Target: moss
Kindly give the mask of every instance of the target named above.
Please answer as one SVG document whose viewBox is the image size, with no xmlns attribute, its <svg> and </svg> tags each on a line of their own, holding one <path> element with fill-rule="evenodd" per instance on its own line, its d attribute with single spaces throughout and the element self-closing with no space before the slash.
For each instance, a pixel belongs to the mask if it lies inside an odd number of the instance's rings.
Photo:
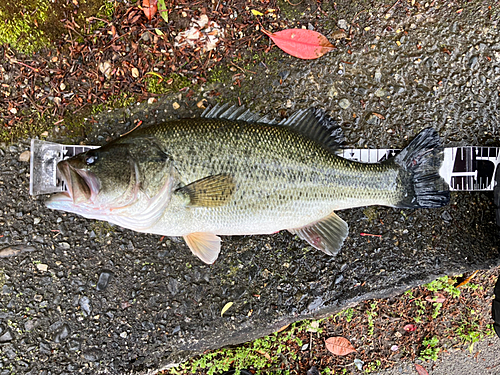
<svg viewBox="0 0 500 375">
<path fill-rule="evenodd" d="M 145 80 L 147 91 L 153 94 L 165 94 L 178 91 L 183 88 L 188 87 L 192 85 L 191 81 L 186 77 L 179 74 L 173 73 L 166 77 L 164 77 L 159 74 L 152 72 L 147 73 Z"/>
<path fill-rule="evenodd" d="M 7 44 L 21 52 L 29 54 L 33 53 L 48 45 L 68 32 L 62 20 L 67 19 L 74 19 L 77 25 L 82 28 L 87 23 L 86 19 L 93 16 L 103 18 L 111 19 L 114 8 L 113 3 L 108 0 L 79 0 L 78 8 L 71 2 L 53 2 L 49 0 L 21 0 L 17 1 L 4 1 L 0 6 L 0 44 Z"/>
</svg>

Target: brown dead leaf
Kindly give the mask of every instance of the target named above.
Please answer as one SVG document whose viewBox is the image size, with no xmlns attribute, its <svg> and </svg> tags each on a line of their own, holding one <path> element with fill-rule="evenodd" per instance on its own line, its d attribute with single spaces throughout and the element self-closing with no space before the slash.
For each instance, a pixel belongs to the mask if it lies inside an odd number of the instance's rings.
<svg viewBox="0 0 500 375">
<path fill-rule="evenodd" d="M 415 364 L 415 368 L 418 374 L 421 375 L 429 375 L 426 369 L 422 366 L 418 364 Z"/>
<path fill-rule="evenodd" d="M 356 351 L 356 350 L 352 345 L 346 338 L 342 337 L 329 337 L 325 342 L 327 350 L 336 355 L 344 356 L 348 354 Z"/>
<path fill-rule="evenodd" d="M 262 350 L 256 350 L 256 352 L 266 357 L 266 359 L 271 360 L 271 358 L 270 354 Z"/>
<path fill-rule="evenodd" d="M 276 331 L 277 332 L 281 332 L 288 328 L 290 324 L 286 324 L 288 325 L 283 326 Z"/>
<path fill-rule="evenodd" d="M 465 280 L 458 284 L 456 288 L 459 288 L 464 286 L 469 283 L 479 271 L 477 269 L 475 272 L 465 279 Z"/>
</svg>

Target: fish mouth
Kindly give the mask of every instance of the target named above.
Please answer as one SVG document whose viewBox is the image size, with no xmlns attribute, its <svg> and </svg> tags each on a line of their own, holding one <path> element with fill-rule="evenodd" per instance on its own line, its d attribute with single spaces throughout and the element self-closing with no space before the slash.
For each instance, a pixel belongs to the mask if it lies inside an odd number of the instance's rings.
<svg viewBox="0 0 500 375">
<path fill-rule="evenodd" d="M 64 160 L 59 162 L 57 165 L 57 169 L 66 185 L 68 190 L 62 194 L 71 199 L 74 205 L 88 202 L 97 195 L 100 189 L 100 185 L 96 176 L 91 172 L 73 167 L 69 161 Z"/>
</svg>

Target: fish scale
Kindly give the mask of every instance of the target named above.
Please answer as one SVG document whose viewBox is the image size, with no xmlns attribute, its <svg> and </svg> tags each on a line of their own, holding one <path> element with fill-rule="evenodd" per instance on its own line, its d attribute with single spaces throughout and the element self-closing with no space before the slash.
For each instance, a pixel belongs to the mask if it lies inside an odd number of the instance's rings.
<svg viewBox="0 0 500 375">
<path fill-rule="evenodd" d="M 398 207 L 439 207 L 449 202 L 447 186 L 438 174 L 442 159 L 442 148 L 436 131 L 430 128 L 423 131 L 395 157 L 382 163 L 368 164 L 348 160 L 335 155 L 341 137 L 338 126 L 323 111 L 314 109 L 300 111 L 278 124 L 237 108 L 221 108 L 212 110 L 203 118 L 175 120 L 136 130 L 98 149 L 91 150 L 58 163 L 57 168 L 68 187 L 68 192 L 53 196 L 47 203 L 49 207 L 77 213 L 89 218 L 104 220 L 138 231 L 170 236 L 183 236 L 192 252 L 206 263 L 213 263 L 220 252 L 220 235 L 268 234 L 287 229 L 329 255 L 337 254 L 348 233 L 348 225 L 333 211 L 343 209 L 377 204 Z"/>
<path fill-rule="evenodd" d="M 272 233 L 281 229 L 299 227 L 328 215 L 332 211 L 349 207 L 356 207 L 374 204 L 392 205 L 401 200 L 401 191 L 394 182 L 398 172 L 396 166 L 385 164 L 370 165 L 352 162 L 338 157 L 328 149 L 288 127 L 242 123 L 228 120 L 198 119 L 172 121 L 152 129 L 152 134 L 172 160 L 179 175 L 180 182 L 185 185 L 210 175 L 225 173 L 232 175 L 236 182 L 236 191 L 229 203 L 221 207 L 210 208 L 198 207 L 187 210 L 185 219 L 178 216 L 173 224 L 167 222 L 175 212 L 168 210 L 157 227 L 166 228 L 174 225 L 172 231 L 179 235 L 178 223 L 184 222 L 185 233 L 204 231 L 230 235 L 264 233 Z M 148 136 L 149 131 L 146 127 L 136 136 Z"/>
</svg>

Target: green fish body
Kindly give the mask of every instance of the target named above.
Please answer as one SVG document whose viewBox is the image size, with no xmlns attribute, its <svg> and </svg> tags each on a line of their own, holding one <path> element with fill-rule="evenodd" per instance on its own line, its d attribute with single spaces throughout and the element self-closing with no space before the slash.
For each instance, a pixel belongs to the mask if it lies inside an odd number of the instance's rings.
<svg viewBox="0 0 500 375">
<path fill-rule="evenodd" d="M 89 218 L 104 220 L 138 231 L 169 236 L 183 236 L 191 250 L 206 263 L 213 263 L 220 252 L 220 235 L 268 234 L 286 229 L 328 254 L 333 255 L 339 251 L 348 232 L 348 225 L 333 211 L 349 208 L 372 205 L 400 207 L 438 207 L 449 203 L 449 193 L 438 172 L 442 158 L 442 149 L 437 132 L 427 128 L 396 157 L 382 163 L 369 164 L 350 161 L 336 155 L 340 136 L 339 128 L 320 110 L 302 110 L 278 125 L 238 109 L 216 108 L 202 118 L 176 120 L 137 130 L 106 145 L 59 163 L 58 168 L 68 186 L 68 192 L 53 196 L 48 203 L 49 207 L 77 213 Z"/>
</svg>

